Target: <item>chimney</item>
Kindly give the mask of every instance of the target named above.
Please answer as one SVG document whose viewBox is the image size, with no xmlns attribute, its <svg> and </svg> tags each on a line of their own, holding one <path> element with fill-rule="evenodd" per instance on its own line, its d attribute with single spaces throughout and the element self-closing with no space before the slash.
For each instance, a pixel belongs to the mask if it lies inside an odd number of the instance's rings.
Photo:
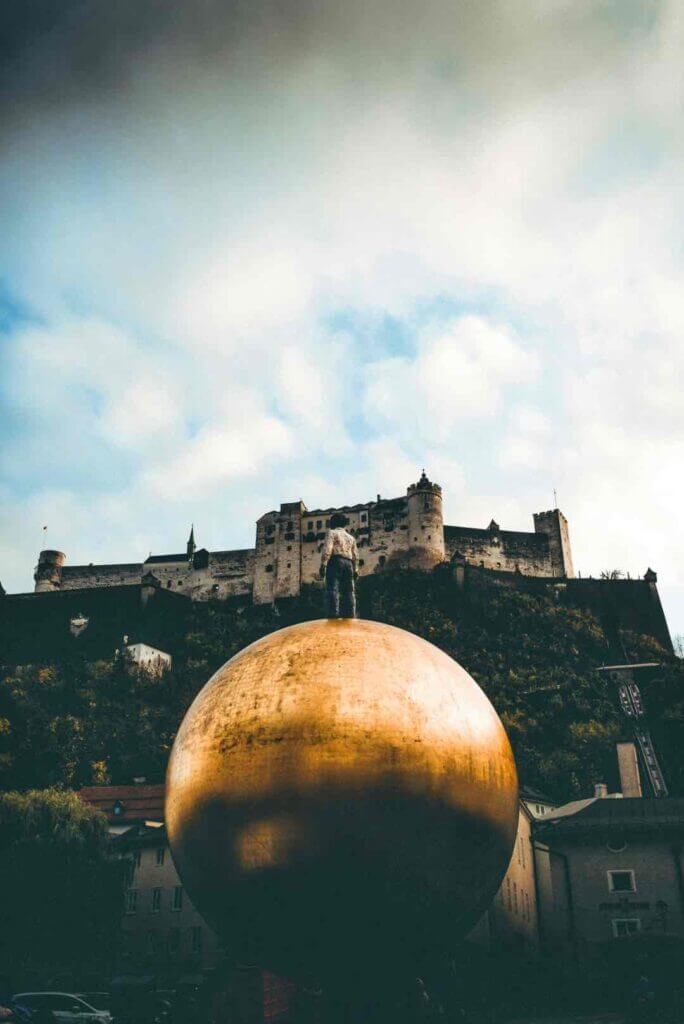
<svg viewBox="0 0 684 1024">
<path fill-rule="evenodd" d="M 639 798 L 643 796 L 636 748 L 634 742 L 622 742 L 617 744 L 617 755 L 621 790 L 624 798 Z"/>
<path fill-rule="evenodd" d="M 606 798 L 608 795 L 608 789 L 607 784 L 603 783 L 597 783 L 594 787 L 594 798 L 599 799 Z"/>
</svg>

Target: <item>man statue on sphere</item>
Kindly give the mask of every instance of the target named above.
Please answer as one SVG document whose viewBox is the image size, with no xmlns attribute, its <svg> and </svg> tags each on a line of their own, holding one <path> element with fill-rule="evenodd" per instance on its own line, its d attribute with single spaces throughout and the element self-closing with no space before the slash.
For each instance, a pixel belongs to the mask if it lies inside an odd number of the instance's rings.
<svg viewBox="0 0 684 1024">
<path fill-rule="evenodd" d="M 336 512 L 330 519 L 329 527 L 323 549 L 320 571 L 320 576 L 326 580 L 327 613 L 329 618 L 356 618 L 356 607 L 355 582 L 358 575 L 358 551 L 355 539 L 345 528 L 348 520 L 342 515 Z"/>
</svg>

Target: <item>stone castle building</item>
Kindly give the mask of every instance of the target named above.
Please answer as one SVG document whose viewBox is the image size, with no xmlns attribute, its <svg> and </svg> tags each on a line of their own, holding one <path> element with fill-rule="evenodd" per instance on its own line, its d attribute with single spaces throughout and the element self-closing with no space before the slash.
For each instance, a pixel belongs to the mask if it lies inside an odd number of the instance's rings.
<svg viewBox="0 0 684 1024">
<path fill-rule="evenodd" d="M 336 508 L 308 510 L 302 501 L 281 504 L 278 511 L 268 511 L 257 522 L 254 549 L 211 551 L 196 547 L 193 528 L 184 553 L 151 555 L 142 563 L 67 566 L 62 551 L 42 550 L 34 575 L 36 593 L 138 585 L 143 588 L 162 587 L 195 600 L 221 599 L 250 595 L 257 605 L 299 595 L 302 586 L 318 580 L 322 546 L 331 515 L 343 512 L 359 548 L 359 571 L 362 576 L 396 566 L 427 570 L 447 561 L 531 577 L 564 578 L 574 577 L 567 520 L 558 509 L 533 514 L 534 532 L 505 531 L 494 520 L 485 528 L 444 525 L 441 488 L 423 473 L 417 483 L 411 484 L 403 496 Z"/>
</svg>

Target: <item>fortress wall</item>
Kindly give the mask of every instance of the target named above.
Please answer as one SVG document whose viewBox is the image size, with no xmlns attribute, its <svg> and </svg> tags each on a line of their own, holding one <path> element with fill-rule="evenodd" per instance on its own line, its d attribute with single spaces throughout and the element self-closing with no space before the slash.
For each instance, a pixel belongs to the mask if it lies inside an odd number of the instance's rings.
<svg viewBox="0 0 684 1024">
<path fill-rule="evenodd" d="M 331 516 L 337 511 L 344 515 L 348 521 L 347 530 L 356 536 L 360 559 L 363 559 L 362 542 L 367 544 L 369 532 L 370 505 L 348 509 L 317 511 L 305 513 L 302 518 L 302 583 L 307 584 L 314 583 L 320 579 L 319 572 L 325 536 Z M 360 566 L 360 571 L 364 573 L 364 566 Z"/>
<path fill-rule="evenodd" d="M 69 590 L 111 587 L 115 586 L 140 584 L 142 572 L 142 566 L 139 562 L 132 564 L 71 566 L 62 568 L 60 590 Z"/>
<path fill-rule="evenodd" d="M 370 517 L 370 530 L 367 543 L 360 547 L 359 554 L 364 563 L 361 569 L 361 574 L 369 574 L 390 567 L 407 564 L 409 541 L 408 506 L 406 497 L 379 502 L 373 506 Z"/>
<path fill-rule="evenodd" d="M 542 534 L 507 531 L 495 531 L 472 528 L 445 526 L 444 531 L 447 558 L 451 559 L 457 553 L 463 555 L 468 563 L 485 568 L 513 572 L 518 571 L 524 575 L 553 577 L 555 573 L 550 555 L 548 538 Z"/>
<path fill-rule="evenodd" d="M 209 564 L 206 568 L 193 570 L 192 579 L 192 590 L 191 595 L 194 600 L 222 599 L 235 596 L 248 595 L 252 592 L 255 562 L 255 549 L 238 549 L 240 550 L 211 552 L 209 556 Z"/>
<path fill-rule="evenodd" d="M 145 563 L 144 572 L 151 571 L 160 581 L 164 588 L 177 592 L 189 594 L 192 588 L 192 566 L 184 556 L 182 560 L 162 563 L 157 562 L 151 563 Z"/>
</svg>

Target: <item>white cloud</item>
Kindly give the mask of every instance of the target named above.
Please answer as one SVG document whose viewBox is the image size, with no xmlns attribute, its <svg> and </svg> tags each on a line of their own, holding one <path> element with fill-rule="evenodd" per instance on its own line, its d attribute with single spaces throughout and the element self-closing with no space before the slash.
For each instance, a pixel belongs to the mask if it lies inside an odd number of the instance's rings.
<svg viewBox="0 0 684 1024">
<path fill-rule="evenodd" d="M 368 385 L 366 395 L 366 414 L 372 425 L 401 436 L 408 432 L 424 444 L 448 443 L 459 424 L 469 420 L 485 420 L 498 414 L 509 389 L 524 389 L 534 382 L 537 372 L 537 359 L 526 351 L 507 327 L 490 323 L 481 317 L 466 316 L 457 320 L 441 333 L 427 332 L 419 341 L 415 357 L 379 361 L 368 368 Z"/>
<path fill-rule="evenodd" d="M 70 79 L 31 96 L 20 89 L 9 114 L 0 174 L 4 233 L 0 272 L 15 300 L 34 318 L 6 342 L 5 395 L 14 439 L 2 454 L 11 503 L 28 522 L 68 503 L 80 529 L 67 540 L 96 557 L 127 532 L 145 546 L 172 534 L 197 499 L 221 545 L 252 539 L 237 522 L 300 493 L 311 503 L 355 500 L 404 488 L 423 466 L 443 484 L 450 519 L 529 528 L 529 512 L 549 504 L 553 485 L 570 519 L 577 564 L 598 572 L 607 558 L 637 571 L 657 560 L 663 580 L 682 580 L 684 556 L 668 538 L 679 511 L 684 362 L 684 227 L 681 220 L 684 83 L 680 58 L 684 27 L 680 4 L 505 3 L 399 2 L 291 5 L 285 22 L 275 4 L 260 0 L 251 5 L 209 5 L 161 23 L 129 55 L 115 36 L 108 83 L 87 70 L 77 91 L 79 46 L 48 66 L 70 68 Z M 0 574 L 25 588 L 36 542 L 35 523 L 23 538 L 21 560 L 11 539 Z M 85 495 L 111 531 L 75 512 Z M 365 336 L 335 324 L 346 316 L 374 324 Z M 676 606 L 684 629 L 684 589 Z"/>
</svg>

